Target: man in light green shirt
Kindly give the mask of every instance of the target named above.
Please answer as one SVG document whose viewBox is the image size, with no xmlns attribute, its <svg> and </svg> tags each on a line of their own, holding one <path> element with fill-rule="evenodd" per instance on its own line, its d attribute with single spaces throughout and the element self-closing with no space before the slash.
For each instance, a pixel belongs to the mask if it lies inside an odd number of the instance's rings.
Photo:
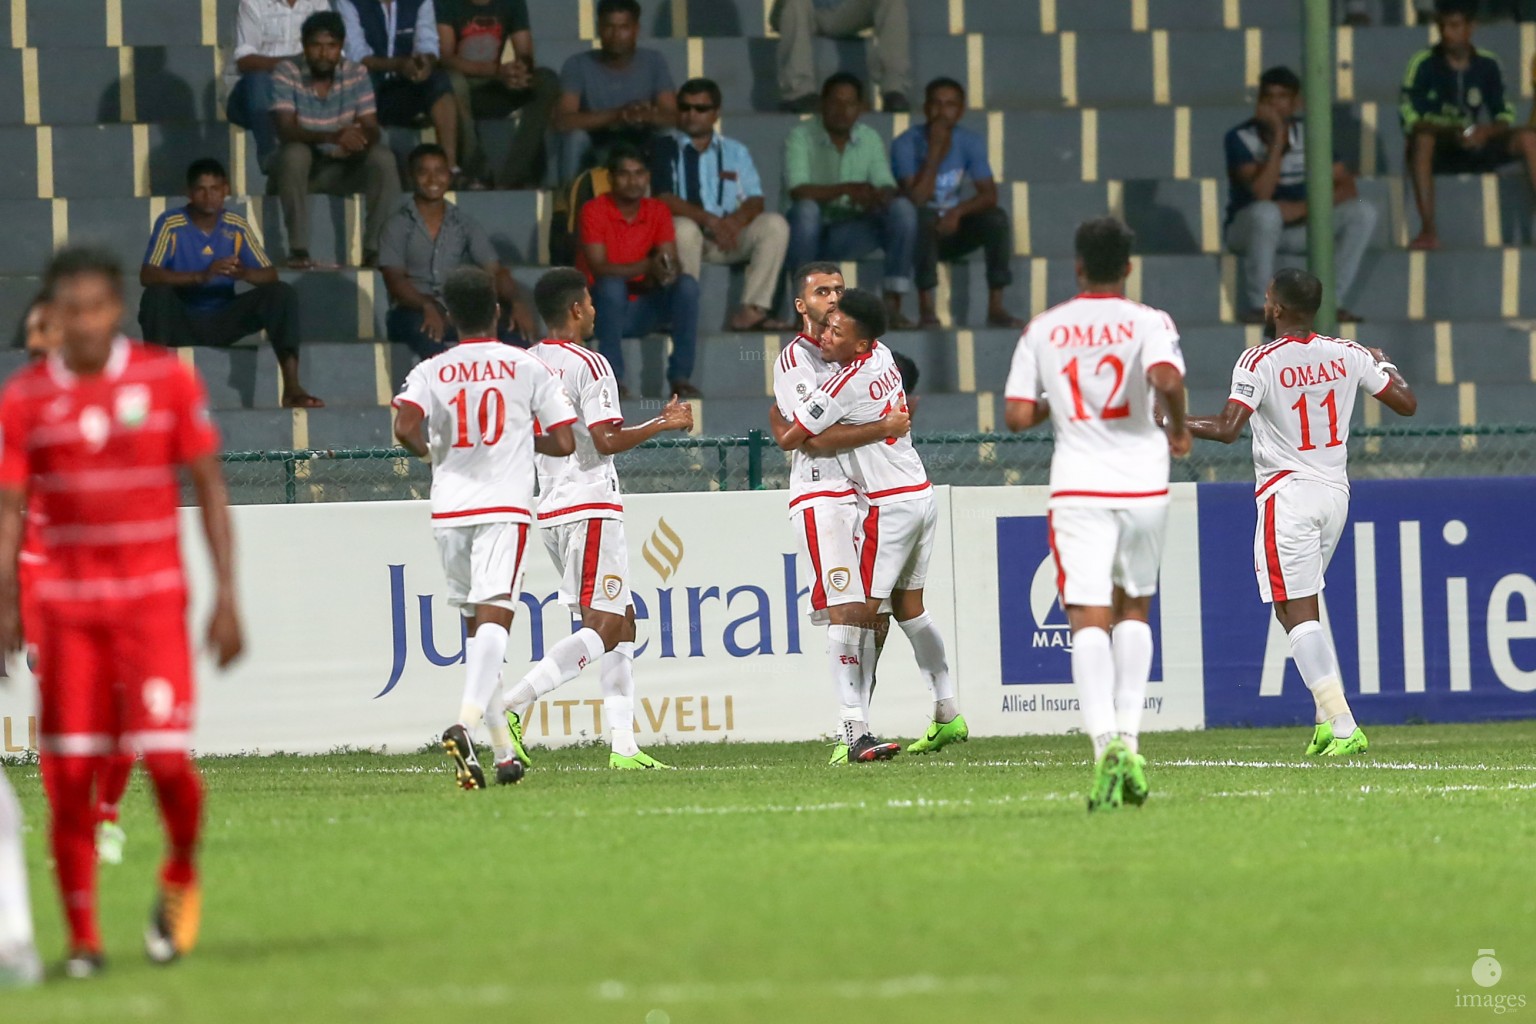
<svg viewBox="0 0 1536 1024">
<path fill-rule="evenodd" d="M 787 137 L 785 159 L 785 191 L 792 204 L 789 212 L 790 238 L 786 264 L 791 270 L 816 260 L 854 260 L 880 248 L 885 252 L 884 290 L 892 329 L 910 328 L 913 324 L 900 311 L 902 296 L 911 290 L 918 213 L 910 200 L 898 194 L 884 142 L 872 128 L 857 122 L 864 108 L 864 84 L 852 74 L 838 73 L 827 79 L 821 91 L 821 120 L 800 122 Z"/>
</svg>

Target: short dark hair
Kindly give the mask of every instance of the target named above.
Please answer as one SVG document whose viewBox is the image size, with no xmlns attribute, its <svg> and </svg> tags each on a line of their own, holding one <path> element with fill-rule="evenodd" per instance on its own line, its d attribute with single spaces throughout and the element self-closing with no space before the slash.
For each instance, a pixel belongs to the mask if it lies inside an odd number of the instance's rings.
<svg viewBox="0 0 1536 1024">
<path fill-rule="evenodd" d="M 645 156 L 638 147 L 630 143 L 624 142 L 613 145 L 607 155 L 604 166 L 610 175 L 617 174 L 621 163 L 625 161 L 633 161 L 639 163 L 649 171 L 649 165 Z"/>
<path fill-rule="evenodd" d="M 448 275 L 443 288 L 444 303 L 461 339 L 480 335 L 489 336 L 494 334 L 497 315 L 497 296 L 494 279 L 478 266 L 466 265 L 456 269 Z"/>
<path fill-rule="evenodd" d="M 959 81 L 950 77 L 939 77 L 928 82 L 925 88 L 925 98 L 929 100 L 938 89 L 953 89 L 964 99 L 966 95 L 966 89 Z"/>
<path fill-rule="evenodd" d="M 1321 281 L 1311 273 L 1298 268 L 1285 268 L 1276 274 L 1271 283 L 1276 301 L 1287 310 L 1306 317 L 1314 317 L 1322 303 L 1323 288 Z"/>
<path fill-rule="evenodd" d="M 637 0 L 600 0 L 596 9 L 596 18 L 599 22 L 606 16 L 616 13 L 627 13 L 638 22 L 641 17 L 641 6 Z"/>
<path fill-rule="evenodd" d="M 1298 75 L 1287 66 L 1275 66 L 1264 71 L 1259 79 L 1258 86 L 1261 95 L 1265 89 L 1272 87 L 1281 87 L 1295 94 L 1299 94 L 1303 85 Z"/>
<path fill-rule="evenodd" d="M 685 95 L 700 93 L 705 93 L 709 95 L 712 103 L 717 108 L 722 105 L 723 97 L 719 86 L 713 79 L 701 77 L 687 79 L 677 90 L 675 95 L 679 99 Z"/>
<path fill-rule="evenodd" d="M 803 293 L 806 281 L 811 275 L 842 274 L 841 264 L 836 262 L 819 260 L 809 262 L 797 268 L 794 274 L 795 288 L 795 296 L 800 297 Z"/>
<path fill-rule="evenodd" d="M 95 275 L 107 280 L 116 294 L 122 296 L 122 269 L 117 257 L 109 250 L 98 246 L 82 245 L 63 248 L 54 254 L 45 270 L 42 286 L 42 293 L 50 296 L 56 293 L 58 282 L 77 277 Z"/>
<path fill-rule="evenodd" d="M 333 11 L 323 11 L 310 15 L 301 25 L 301 43 L 306 45 L 316 36 L 322 34 L 330 34 L 339 41 L 344 41 L 346 36 L 345 24 L 340 14 Z"/>
<path fill-rule="evenodd" d="M 1437 0 L 1435 7 L 1435 16 L 1437 20 L 1458 15 L 1463 17 L 1470 21 L 1475 20 L 1477 11 L 1477 0 Z"/>
<path fill-rule="evenodd" d="M 408 172 L 414 173 L 418 160 L 428 157 L 435 156 L 447 161 L 447 155 L 443 147 L 435 143 L 421 143 L 412 149 L 407 156 L 407 166 Z"/>
<path fill-rule="evenodd" d="M 1087 280 L 1096 283 L 1119 282 L 1125 275 L 1134 239 L 1133 231 L 1112 215 L 1089 220 L 1080 224 L 1075 235 L 1075 252 L 1082 263 Z"/>
<path fill-rule="evenodd" d="M 205 157 L 194 161 L 189 165 L 186 175 L 186 183 L 189 188 L 193 187 L 200 178 L 207 176 L 216 178 L 228 182 L 228 172 L 221 162 L 213 158 Z"/>
<path fill-rule="evenodd" d="M 887 331 L 888 319 L 884 300 L 874 292 L 855 288 L 845 291 L 838 305 L 838 311 L 842 312 L 847 318 L 859 324 L 864 336 L 871 341 L 877 340 Z"/>
<path fill-rule="evenodd" d="M 534 288 L 535 307 L 546 324 L 553 328 L 568 323 L 570 307 L 578 301 L 588 286 L 585 274 L 575 268 L 561 267 L 549 271 L 540 278 Z"/>
<path fill-rule="evenodd" d="M 853 88 L 861 102 L 865 97 L 864 83 L 860 78 L 850 72 L 842 71 L 833 74 L 826 79 L 821 87 L 820 97 L 824 100 L 830 97 L 831 93 L 839 86 L 847 86 Z"/>
</svg>

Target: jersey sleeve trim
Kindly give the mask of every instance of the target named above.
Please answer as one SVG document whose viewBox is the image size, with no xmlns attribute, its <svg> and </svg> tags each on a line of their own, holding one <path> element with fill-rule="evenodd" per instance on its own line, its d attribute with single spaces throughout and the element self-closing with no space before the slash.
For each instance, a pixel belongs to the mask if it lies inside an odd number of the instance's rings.
<svg viewBox="0 0 1536 1024">
<path fill-rule="evenodd" d="M 542 426 L 542 432 L 546 434 L 558 428 L 576 423 L 578 418 L 574 416 L 554 423 Z"/>
<path fill-rule="evenodd" d="M 1257 411 L 1255 407 L 1247 402 L 1235 397 L 1229 396 L 1228 401 L 1237 403 L 1248 409 L 1252 413 L 1256 413 Z"/>
<path fill-rule="evenodd" d="M 1388 376 L 1387 383 L 1380 389 L 1372 393 L 1372 396 L 1378 398 L 1393 386 L 1393 382 L 1389 374 Z"/>
<path fill-rule="evenodd" d="M 1160 359 L 1148 365 L 1146 369 L 1148 373 L 1157 366 L 1164 365 L 1172 366 L 1182 374 L 1183 370 L 1175 360 L 1166 359 Z"/>
<path fill-rule="evenodd" d="M 427 415 L 427 411 L 421 404 L 410 398 L 396 397 L 391 401 L 391 406 L 398 409 L 402 406 L 407 405 L 413 406 L 421 412 L 423 416 Z"/>
<path fill-rule="evenodd" d="M 1005 400 L 1011 402 L 1018 402 L 1033 405 L 1037 404 L 1040 399 L 1034 398 L 1018 397 L 1009 395 L 1005 395 Z"/>
</svg>

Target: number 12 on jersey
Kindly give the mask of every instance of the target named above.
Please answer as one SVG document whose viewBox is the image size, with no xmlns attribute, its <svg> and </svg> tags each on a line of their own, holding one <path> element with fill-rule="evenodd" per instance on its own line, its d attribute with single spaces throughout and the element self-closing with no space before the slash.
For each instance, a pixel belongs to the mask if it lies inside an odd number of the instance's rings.
<svg viewBox="0 0 1536 1024">
<path fill-rule="evenodd" d="M 1122 400 L 1117 406 L 1115 398 L 1120 397 L 1125 377 L 1125 367 L 1123 361 L 1113 354 L 1106 354 L 1098 362 L 1092 372 L 1096 378 L 1107 369 L 1113 376 L 1113 381 L 1103 407 L 1097 418 L 1104 420 L 1113 420 L 1127 417 L 1131 414 L 1129 400 Z M 1079 358 L 1075 357 L 1062 370 L 1069 383 L 1073 405 L 1073 419 L 1079 421 L 1092 418 L 1085 404 L 1080 378 Z"/>
<path fill-rule="evenodd" d="M 1303 393 L 1290 408 L 1298 413 L 1301 443 L 1297 451 L 1314 451 L 1318 446 L 1312 442 L 1311 427 L 1308 405 L 1308 395 Z M 1342 444 L 1338 431 L 1337 393 L 1331 388 L 1318 405 L 1328 413 L 1329 440 L 1324 447 L 1331 448 Z"/>
</svg>

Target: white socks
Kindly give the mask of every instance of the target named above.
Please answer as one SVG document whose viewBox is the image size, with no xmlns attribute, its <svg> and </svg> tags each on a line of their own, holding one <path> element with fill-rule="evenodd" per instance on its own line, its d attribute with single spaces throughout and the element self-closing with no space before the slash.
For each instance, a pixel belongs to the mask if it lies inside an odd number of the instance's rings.
<svg viewBox="0 0 1536 1024">
<path fill-rule="evenodd" d="M 639 750 L 634 735 L 634 689 L 632 671 L 635 646 L 633 642 L 625 641 L 617 644 L 613 650 L 602 655 L 600 661 L 600 683 L 603 696 L 604 715 L 609 724 L 613 752 L 625 756 L 634 756 Z"/>
<path fill-rule="evenodd" d="M 1357 726 L 1344 694 L 1341 673 L 1331 639 L 1318 620 L 1300 623 L 1288 635 L 1294 660 L 1306 685 L 1314 697 L 1320 716 L 1330 721 L 1335 737 L 1346 738 L 1354 732 Z"/>
<path fill-rule="evenodd" d="M 867 638 L 872 646 L 872 631 L 862 627 L 834 624 L 828 627 L 828 659 L 840 707 L 840 726 L 843 739 L 849 746 L 868 730 L 864 700 L 866 682 L 862 656 Z"/>
<path fill-rule="evenodd" d="M 925 611 L 920 615 L 899 623 L 912 646 L 916 662 L 931 691 L 934 702 L 934 720 L 942 724 L 953 720 L 958 714 L 955 685 L 948 668 L 944 642 L 929 613 Z"/>
<path fill-rule="evenodd" d="M 878 634 L 875 629 L 865 628 L 861 651 L 861 687 L 860 694 L 863 711 L 863 719 L 866 724 L 872 721 L 870 713 L 873 693 L 876 685 L 876 673 L 882 645 L 877 640 Z"/>
<path fill-rule="evenodd" d="M 1136 753 L 1153 652 L 1153 638 L 1149 623 L 1127 618 L 1115 625 L 1112 634 L 1112 650 L 1115 674 L 1114 705 L 1119 736 L 1132 753 Z"/>
<path fill-rule="evenodd" d="M 1116 672 L 1109 633 L 1098 626 L 1077 630 L 1073 636 L 1071 658 L 1073 680 L 1081 708 L 1085 730 L 1093 741 L 1095 762 L 1116 734 L 1115 688 Z"/>
<path fill-rule="evenodd" d="M 480 720 L 487 717 L 487 710 L 492 711 L 491 718 L 500 713 L 500 708 L 491 706 L 492 695 L 499 687 L 501 670 L 509 640 L 508 628 L 495 623 L 482 623 L 477 629 L 475 635 L 466 640 L 466 682 L 461 711 L 462 724 L 469 730 L 473 730 Z"/>
<path fill-rule="evenodd" d="M 599 660 L 605 651 L 603 641 L 594 629 L 584 627 L 550 647 L 544 659 L 531 669 L 507 696 L 507 707 L 523 716 L 533 702 L 576 676 L 588 665 Z"/>
<path fill-rule="evenodd" d="M 20 806 L 4 773 L 0 771 L 0 954 L 15 953 L 32 949 L 34 939 L 22 838 L 22 820 Z"/>
</svg>

